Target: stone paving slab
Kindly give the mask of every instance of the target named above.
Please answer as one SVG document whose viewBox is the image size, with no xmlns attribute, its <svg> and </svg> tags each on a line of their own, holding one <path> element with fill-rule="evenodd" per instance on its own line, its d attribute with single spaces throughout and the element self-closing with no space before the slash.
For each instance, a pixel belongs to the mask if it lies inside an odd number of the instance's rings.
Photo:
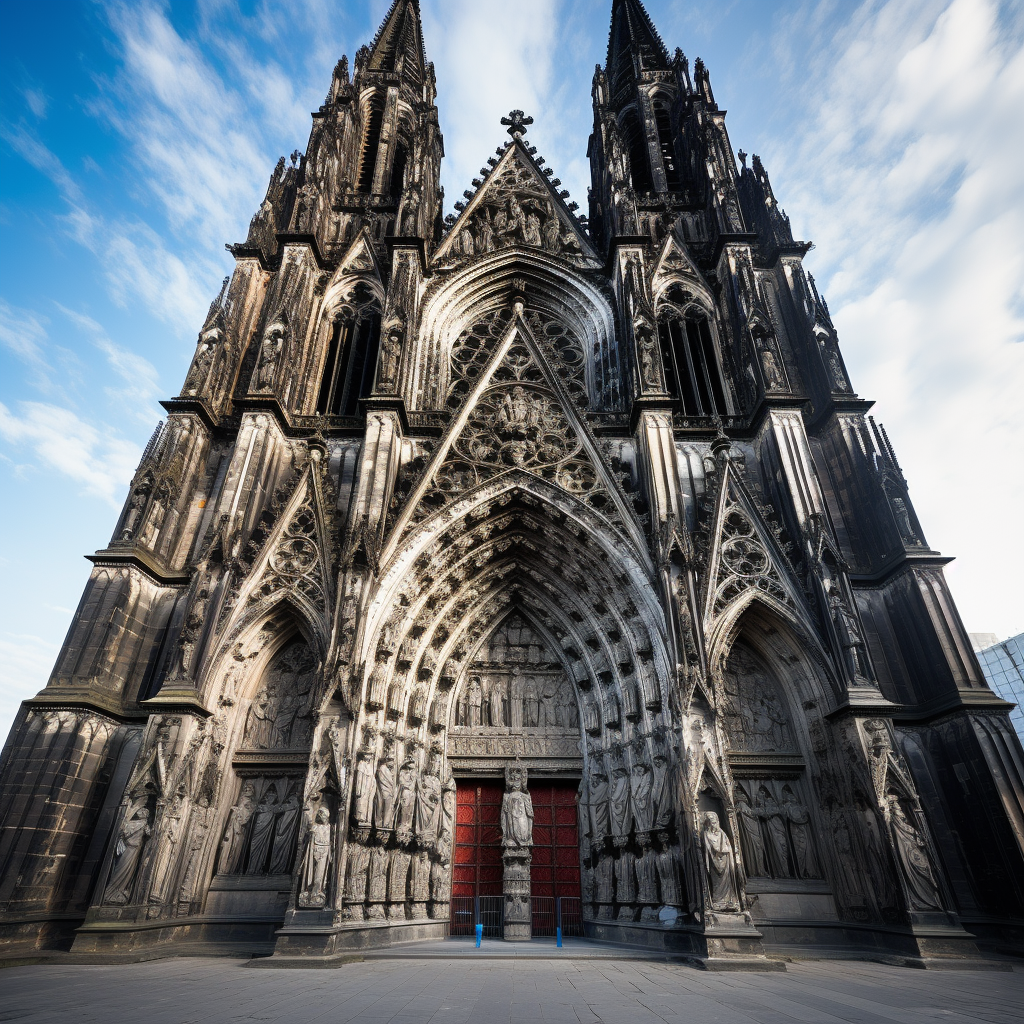
<svg viewBox="0 0 1024 1024">
<path fill-rule="evenodd" d="M 348 964 L 333 970 L 251 971 L 240 961 L 217 959 L 172 959 L 120 966 L 45 965 L 0 971 L 0 1021 L 38 1022 L 188 1024 L 259 1021 L 300 1024 L 550 1024 L 863 1024 L 1019 1024 L 1024 1016 L 1024 964 L 1007 973 L 972 972 L 951 974 L 855 962 L 794 963 L 786 974 L 709 974 L 679 965 L 620 959 L 485 959 L 472 964 L 457 956 L 447 961 L 373 960 Z"/>
</svg>

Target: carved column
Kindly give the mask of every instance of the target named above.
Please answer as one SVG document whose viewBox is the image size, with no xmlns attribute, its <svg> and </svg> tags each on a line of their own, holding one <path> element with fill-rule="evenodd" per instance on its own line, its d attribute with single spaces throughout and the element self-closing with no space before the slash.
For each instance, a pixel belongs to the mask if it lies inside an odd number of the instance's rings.
<svg viewBox="0 0 1024 1024">
<path fill-rule="evenodd" d="M 528 771 L 517 761 L 505 767 L 506 786 L 501 813 L 503 857 L 504 939 L 510 941 L 530 940 L 532 936 L 531 891 L 531 872 L 534 815 L 531 798 L 527 789 Z"/>
</svg>

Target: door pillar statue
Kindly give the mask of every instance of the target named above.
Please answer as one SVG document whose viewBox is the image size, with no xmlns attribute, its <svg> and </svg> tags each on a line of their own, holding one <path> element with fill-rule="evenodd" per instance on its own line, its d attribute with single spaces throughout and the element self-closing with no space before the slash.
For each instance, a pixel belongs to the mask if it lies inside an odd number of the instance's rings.
<svg viewBox="0 0 1024 1024">
<path fill-rule="evenodd" d="M 528 772 L 517 760 L 505 767 L 506 790 L 502 801 L 501 818 L 503 857 L 503 884 L 504 916 L 503 939 L 511 941 L 532 939 L 531 886 L 531 872 L 534 814 L 532 801 L 527 788 Z"/>
</svg>

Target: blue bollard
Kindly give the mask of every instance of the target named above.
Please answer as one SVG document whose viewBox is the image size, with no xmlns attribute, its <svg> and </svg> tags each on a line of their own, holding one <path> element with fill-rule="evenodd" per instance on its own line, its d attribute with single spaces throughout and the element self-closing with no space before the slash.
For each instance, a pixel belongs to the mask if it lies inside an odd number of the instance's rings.
<svg viewBox="0 0 1024 1024">
<path fill-rule="evenodd" d="M 562 939 L 562 930 L 560 926 L 556 930 L 556 944 L 558 948 L 562 948 L 563 944 Z"/>
<path fill-rule="evenodd" d="M 483 927 L 482 923 L 477 923 L 475 927 L 476 933 L 476 948 L 480 948 L 481 946 Z M 559 945 L 561 943 L 559 937 Z"/>
</svg>

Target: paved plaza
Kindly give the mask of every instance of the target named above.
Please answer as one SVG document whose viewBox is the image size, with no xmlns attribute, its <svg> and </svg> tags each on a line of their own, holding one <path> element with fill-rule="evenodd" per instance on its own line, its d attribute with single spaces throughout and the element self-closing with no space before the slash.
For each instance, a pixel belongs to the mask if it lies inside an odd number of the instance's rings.
<svg viewBox="0 0 1024 1024">
<path fill-rule="evenodd" d="M 189 1024 L 196 1022 L 280 1022 L 290 1024 L 342 1024 L 346 1022 L 467 1024 L 565 1022 L 737 1024 L 788 1024 L 794 1022 L 877 1024 L 924 1024 L 928 1022 L 1016 1024 L 1024 1019 L 1024 963 L 1011 972 L 927 971 L 852 961 L 791 962 L 785 974 L 710 974 L 682 965 L 633 959 L 558 958 L 553 948 L 548 959 L 471 959 L 463 953 L 450 959 L 375 958 L 330 969 L 258 970 L 237 959 L 170 959 L 123 966 L 50 965 L 18 967 L 0 971 L 0 1021 Z"/>
</svg>

